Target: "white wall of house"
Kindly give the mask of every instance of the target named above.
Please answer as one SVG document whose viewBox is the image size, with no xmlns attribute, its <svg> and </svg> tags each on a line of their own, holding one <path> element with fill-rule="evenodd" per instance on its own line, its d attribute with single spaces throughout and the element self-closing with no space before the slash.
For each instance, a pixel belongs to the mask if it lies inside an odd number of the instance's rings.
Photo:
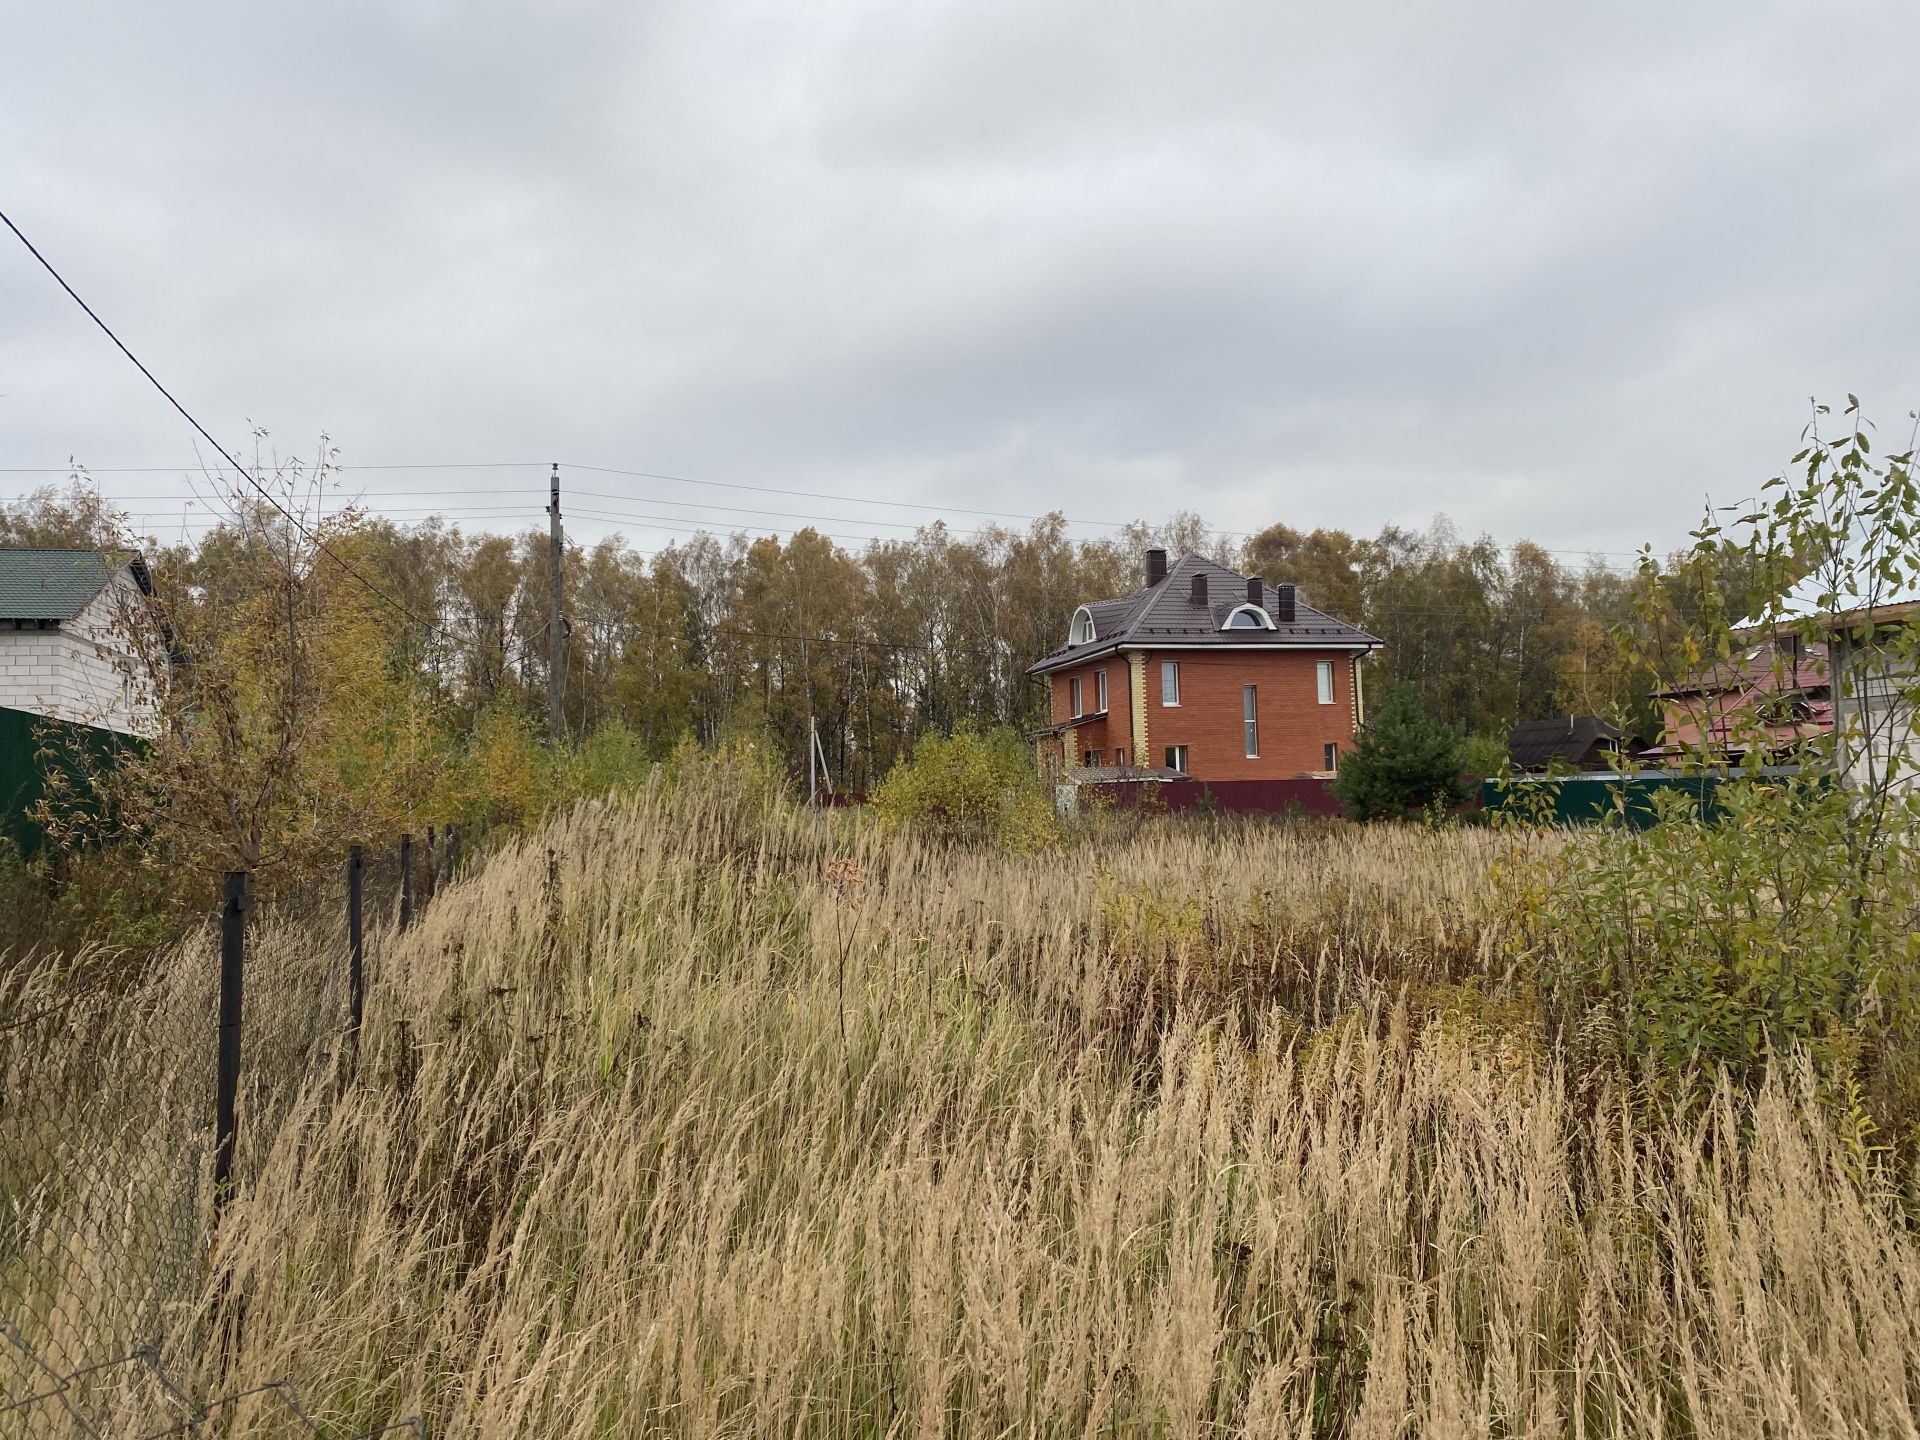
<svg viewBox="0 0 1920 1440">
<path fill-rule="evenodd" d="M 0 706 L 131 734 L 150 733 L 155 711 L 149 683 L 125 637 L 126 620 L 135 613 L 141 595 L 130 573 L 124 570 L 71 620 L 51 629 L 0 629 Z"/>
<path fill-rule="evenodd" d="M 1913 697 L 1920 684 L 1916 679 L 1854 658 L 1844 667 L 1836 713 L 1842 780 L 1853 789 L 1876 789 L 1885 785 L 1902 792 L 1920 783 L 1920 743 Z"/>
</svg>

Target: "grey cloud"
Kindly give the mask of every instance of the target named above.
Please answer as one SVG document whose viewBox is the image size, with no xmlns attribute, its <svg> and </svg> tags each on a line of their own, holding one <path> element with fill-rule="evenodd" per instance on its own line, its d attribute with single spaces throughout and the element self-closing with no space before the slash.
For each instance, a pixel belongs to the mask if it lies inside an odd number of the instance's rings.
<svg viewBox="0 0 1920 1440">
<path fill-rule="evenodd" d="M 1465 529 L 1615 551 L 1679 540 L 1705 493 L 1750 490 L 1790 454 L 1806 395 L 1859 391 L 1890 422 L 1920 397 L 1910 346 L 1916 167 L 1897 57 L 1920 35 L 1920 17 L 1888 4 L 1835 13 L 1782 5 L 1551 7 L 1517 4 L 971 3 L 794 5 L 726 2 L 674 5 L 58 6 L 15 18 L 0 66 L 0 191 L 9 210 L 220 435 L 240 437 L 249 418 L 297 444 L 324 426 L 360 461 L 571 458 L 745 482 L 1116 520 L 1187 506 L 1236 531 L 1278 519 L 1366 530 L 1447 510 Z M 184 463 L 191 436 L 17 254 L 0 258 L 0 465 Z M 368 476 L 376 502 L 401 481 Z"/>
</svg>

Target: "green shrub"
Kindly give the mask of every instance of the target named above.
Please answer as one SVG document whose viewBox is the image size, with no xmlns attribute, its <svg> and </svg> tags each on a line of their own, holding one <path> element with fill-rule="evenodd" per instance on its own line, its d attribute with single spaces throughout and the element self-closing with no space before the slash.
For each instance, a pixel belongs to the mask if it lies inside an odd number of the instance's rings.
<svg viewBox="0 0 1920 1440">
<path fill-rule="evenodd" d="M 1354 750 L 1344 758 L 1333 791 L 1355 819 L 1403 818 L 1411 812 L 1443 811 L 1463 801 L 1461 738 L 1453 729 L 1427 712 L 1411 687 L 1400 685 L 1388 691 L 1377 711 L 1359 731 Z"/>
<path fill-rule="evenodd" d="M 645 740 L 620 720 L 615 718 L 586 735 L 569 758 L 563 789 L 570 795 L 591 796 L 612 792 L 627 792 L 645 785 L 653 770 L 655 761 Z"/>
<path fill-rule="evenodd" d="M 1920 885 L 1916 885 L 1910 836 L 1902 837 L 1863 885 L 1851 796 L 1838 788 L 1799 778 L 1772 782 L 1748 778 L 1722 784 L 1712 817 L 1684 793 L 1659 795 L 1657 823 L 1637 834 L 1618 822 L 1578 835 L 1510 891 L 1527 909 L 1533 949 L 1563 1035 L 1601 1041 L 1632 1072 L 1709 1077 L 1722 1067 L 1740 1083 L 1757 1083 L 1771 1062 L 1804 1046 L 1832 1081 L 1844 1083 L 1860 1055 L 1879 1062 L 1913 1045 L 1912 977 L 1920 957 Z"/>
<path fill-rule="evenodd" d="M 1013 853 L 1025 853 L 1049 843 L 1056 835 L 1055 814 L 1024 743 L 1016 732 L 1003 727 L 983 735 L 964 725 L 949 735 L 926 735 L 916 744 L 911 758 L 894 766 L 873 797 L 873 805 L 885 824 L 913 830 L 945 843 L 967 846 L 996 845 Z"/>
<path fill-rule="evenodd" d="M 1461 742 L 1460 759 L 1463 773 L 1484 779 L 1500 775 L 1507 768 L 1509 753 L 1506 737 L 1490 732 L 1481 732 L 1467 737 Z"/>
</svg>

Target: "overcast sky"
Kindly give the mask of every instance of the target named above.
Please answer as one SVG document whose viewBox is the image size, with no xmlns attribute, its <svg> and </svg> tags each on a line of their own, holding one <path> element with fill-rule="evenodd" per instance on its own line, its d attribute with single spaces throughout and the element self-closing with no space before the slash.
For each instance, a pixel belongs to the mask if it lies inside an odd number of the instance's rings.
<svg viewBox="0 0 1920 1440">
<path fill-rule="evenodd" d="M 1889 432 L 1919 400 L 1920 156 L 1910 75 L 1920 24 L 1913 4 L 1318 4 L 1023 0 L 629 3 L 91 4 L 8 5 L 0 54 L 0 205 L 222 441 L 243 445 L 252 421 L 295 450 L 330 432 L 348 464 L 548 461 L 1093 522 L 1197 510 L 1221 529 L 1456 523 L 1573 552 L 1678 543 L 1704 500 L 1748 494 L 1793 452 L 1808 397 L 1857 393 Z M 106 474 L 112 467 L 195 465 L 195 436 L 11 239 L 0 240 L 0 467 L 88 465 L 138 514 L 179 514 L 177 476 Z M 856 537 L 931 514 L 569 471 L 578 509 L 786 529 L 802 520 L 687 508 L 698 502 L 842 517 L 819 528 Z M 443 506 L 465 523 L 523 524 L 479 507 L 543 504 L 543 470 L 359 472 L 376 507 Z M 674 533 L 632 518 L 619 527 L 647 549 Z"/>
</svg>

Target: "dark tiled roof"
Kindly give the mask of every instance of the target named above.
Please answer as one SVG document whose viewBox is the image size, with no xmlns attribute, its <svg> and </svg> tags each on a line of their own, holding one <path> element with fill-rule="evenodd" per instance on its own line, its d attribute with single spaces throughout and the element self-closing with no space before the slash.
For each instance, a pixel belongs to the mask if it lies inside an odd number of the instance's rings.
<svg viewBox="0 0 1920 1440">
<path fill-rule="evenodd" d="M 109 554 L 94 550 L 66 550 L 0 549 L 0 621 L 66 622 L 72 619 L 107 585 L 120 566 Z"/>
<path fill-rule="evenodd" d="M 1561 715 L 1519 724 L 1510 733 L 1508 747 L 1511 761 L 1520 768 L 1543 767 L 1556 760 L 1577 764 L 1602 740 L 1619 741 L 1623 733 L 1596 715 Z"/>
<path fill-rule="evenodd" d="M 1187 555 L 1175 562 L 1159 585 L 1141 587 L 1125 597 L 1088 603 L 1097 638 L 1082 645 L 1064 645 L 1029 667 L 1028 674 L 1038 674 L 1121 648 L 1166 645 L 1232 648 L 1245 645 L 1350 648 L 1379 646 L 1380 639 L 1298 601 L 1295 621 L 1289 625 L 1276 622 L 1276 628 L 1221 629 L 1231 612 L 1247 602 L 1247 577 L 1199 556 Z M 1193 576 L 1204 573 L 1208 580 L 1207 604 L 1197 606 L 1191 599 Z M 1274 588 L 1265 587 L 1265 608 L 1271 616 L 1275 606 Z"/>
</svg>

